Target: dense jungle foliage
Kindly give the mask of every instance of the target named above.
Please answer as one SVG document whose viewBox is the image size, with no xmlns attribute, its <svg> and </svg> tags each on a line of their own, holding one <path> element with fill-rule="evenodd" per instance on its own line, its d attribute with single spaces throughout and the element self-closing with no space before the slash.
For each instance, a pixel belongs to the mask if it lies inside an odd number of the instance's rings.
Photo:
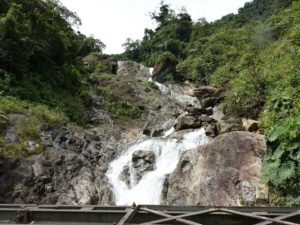
<svg viewBox="0 0 300 225">
<path fill-rule="evenodd" d="M 0 94 L 14 96 L 23 100 L 27 100 L 41 104 L 45 104 L 51 107 L 56 107 L 63 111 L 69 116 L 71 120 L 80 124 L 84 124 L 84 117 L 83 110 L 85 102 L 84 100 L 85 94 L 83 87 L 83 82 L 87 73 L 85 70 L 81 59 L 91 52 L 100 51 L 104 48 L 104 44 L 99 40 L 84 35 L 73 30 L 72 26 L 78 26 L 82 23 L 75 13 L 71 12 L 62 5 L 56 0 L 0 0 Z"/>
<path fill-rule="evenodd" d="M 186 10 L 176 13 L 163 1 L 158 12 L 152 13 L 152 17 L 157 23 L 157 28 L 153 30 L 146 29 L 143 39 L 135 41 L 128 39 L 124 45 L 126 50 L 124 54 L 127 58 L 144 63 L 149 66 L 159 65 L 166 65 L 165 80 L 172 82 L 177 81 L 181 77 L 200 85 L 212 85 L 227 88 L 227 96 L 223 105 L 224 112 L 230 116 L 238 116 L 261 120 L 263 124 L 263 133 L 267 136 L 268 146 L 268 152 L 265 158 L 264 179 L 271 187 L 272 197 L 272 202 L 277 204 L 300 205 L 300 0 L 253 0 L 240 9 L 238 15 L 230 14 L 217 21 L 208 24 L 203 18 L 193 23 Z"/>
</svg>

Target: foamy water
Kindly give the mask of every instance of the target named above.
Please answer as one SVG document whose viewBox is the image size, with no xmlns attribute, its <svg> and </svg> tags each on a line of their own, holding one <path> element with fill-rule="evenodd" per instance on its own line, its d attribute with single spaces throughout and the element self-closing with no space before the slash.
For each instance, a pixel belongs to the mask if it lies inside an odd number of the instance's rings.
<svg viewBox="0 0 300 225">
<path fill-rule="evenodd" d="M 161 204 L 161 195 L 163 187 L 163 184 L 167 175 L 173 172 L 176 167 L 182 153 L 188 150 L 204 144 L 208 142 L 208 138 L 206 137 L 204 129 L 199 129 L 184 135 L 182 140 L 163 138 L 151 138 L 148 140 L 137 143 L 132 146 L 119 157 L 110 164 L 107 174 L 107 176 L 113 187 L 117 205 L 128 205 L 134 202 L 137 204 Z M 153 151 L 156 157 L 155 168 L 154 170 L 149 172 L 143 176 L 140 182 L 136 183 L 132 174 L 130 176 L 132 186 L 128 187 L 126 183 L 119 178 L 125 165 L 129 166 L 131 171 L 133 169 L 131 160 L 133 152 L 138 150 L 149 151 Z"/>
</svg>

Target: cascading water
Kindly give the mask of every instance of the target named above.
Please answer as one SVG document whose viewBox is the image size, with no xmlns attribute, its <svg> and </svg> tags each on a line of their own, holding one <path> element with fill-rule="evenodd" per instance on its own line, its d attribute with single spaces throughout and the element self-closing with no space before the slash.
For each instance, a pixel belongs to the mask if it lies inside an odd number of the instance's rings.
<svg viewBox="0 0 300 225">
<path fill-rule="evenodd" d="M 203 128 L 184 134 L 180 140 L 168 137 L 175 132 L 175 128 L 171 127 L 162 137 L 152 138 L 139 142 L 133 145 L 118 158 L 111 163 L 106 174 L 113 187 L 117 205 L 128 205 L 134 202 L 138 204 L 161 204 L 161 198 L 163 185 L 167 175 L 173 172 L 176 167 L 183 152 L 201 145 L 207 143 L 208 139 Z M 133 154 L 138 151 L 147 152 L 155 155 L 155 161 L 153 166 L 150 171 L 143 173 L 141 178 L 137 179 L 134 172 L 135 169 L 133 159 Z M 174 92 L 170 88 L 165 85 L 155 81 L 154 83 L 160 90 L 164 94 L 184 104 L 192 105 L 196 107 L 200 106 L 199 102 L 196 98 L 186 95 Z M 126 167 L 127 183 L 124 179 L 120 178 L 124 171 Z M 150 68 L 150 75 L 154 69 Z M 154 82 L 150 76 L 149 81 Z"/>
<path fill-rule="evenodd" d="M 136 144 L 131 147 L 122 155 L 117 159 L 111 163 L 107 175 L 113 187 L 117 205 L 126 205 L 131 204 L 134 202 L 138 204 L 161 204 L 161 195 L 164 181 L 167 175 L 171 173 L 175 169 L 181 155 L 185 151 L 191 149 L 208 142 L 208 138 L 206 137 L 204 129 L 199 129 L 184 135 L 182 140 L 163 138 L 153 138 Z M 124 166 L 129 166 L 132 171 L 132 155 L 136 150 L 150 151 L 154 152 L 156 158 L 155 169 L 144 175 L 140 181 L 136 183 L 131 172 L 130 175 L 130 179 L 134 185 L 129 186 L 119 178 Z"/>
</svg>

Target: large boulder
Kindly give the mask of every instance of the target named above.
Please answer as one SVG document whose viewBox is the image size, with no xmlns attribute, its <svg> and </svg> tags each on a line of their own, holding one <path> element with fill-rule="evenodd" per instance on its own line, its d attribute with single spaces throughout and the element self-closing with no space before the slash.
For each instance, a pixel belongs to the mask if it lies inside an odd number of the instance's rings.
<svg viewBox="0 0 300 225">
<path fill-rule="evenodd" d="M 242 119 L 240 118 L 230 117 L 228 118 L 226 117 L 221 120 L 220 120 L 218 125 L 219 127 L 219 134 L 230 133 L 228 132 L 239 131 L 244 131 L 244 126 L 243 128 Z"/>
<path fill-rule="evenodd" d="M 193 205 L 216 206 L 237 206 L 243 204 L 252 204 L 256 198 L 255 193 L 259 183 L 261 172 L 262 160 L 266 147 L 264 136 L 257 134 L 246 132 L 231 132 L 219 136 L 209 143 L 196 149 L 188 151 L 182 156 L 174 172 L 172 173 L 168 182 L 167 192 L 165 196 L 164 203 L 174 205 Z"/>
<path fill-rule="evenodd" d="M 199 128 L 203 125 L 201 125 L 201 121 L 197 119 L 197 117 L 190 116 L 186 115 L 188 116 L 183 116 L 178 118 L 174 126 L 177 131 L 179 130 L 190 129 L 194 129 Z"/>
<path fill-rule="evenodd" d="M 134 77 L 139 80 L 143 80 L 147 81 L 151 77 L 150 70 L 150 69 L 143 65 L 132 61 L 118 61 L 117 64 L 118 66 L 117 75 L 121 76 Z"/>
<path fill-rule="evenodd" d="M 176 122 L 174 125 L 175 128 L 178 132 L 178 130 L 191 129 L 196 129 L 209 124 L 217 122 L 216 121 L 215 119 L 211 117 L 206 115 L 198 116 L 192 116 L 188 114 L 184 114 L 179 117 L 178 117 Z"/>
</svg>

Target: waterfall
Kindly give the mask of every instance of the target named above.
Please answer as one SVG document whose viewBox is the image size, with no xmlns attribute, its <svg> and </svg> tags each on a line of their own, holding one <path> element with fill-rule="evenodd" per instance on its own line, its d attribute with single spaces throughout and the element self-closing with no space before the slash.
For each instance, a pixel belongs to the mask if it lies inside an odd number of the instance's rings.
<svg viewBox="0 0 300 225">
<path fill-rule="evenodd" d="M 191 149 L 208 142 L 208 138 L 206 137 L 204 129 L 199 129 L 183 135 L 182 140 L 179 140 L 170 138 L 153 138 L 137 143 L 132 146 L 117 159 L 112 162 L 111 163 L 108 170 L 107 175 L 113 187 L 117 205 L 128 205 L 134 202 L 138 204 L 161 204 L 161 195 L 165 178 L 169 174 L 175 169 L 180 157 L 184 151 Z M 149 151 L 153 151 L 156 159 L 154 170 L 150 171 L 143 176 L 139 182 L 136 182 L 132 174 L 133 167 L 132 162 L 132 155 L 136 150 Z M 124 166 L 129 166 L 130 170 L 130 176 L 131 186 L 128 186 L 125 182 L 120 179 L 120 174 L 122 173 Z"/>
<path fill-rule="evenodd" d="M 182 153 L 190 149 L 192 149 L 208 142 L 208 138 L 205 134 L 205 130 L 202 128 L 185 134 L 180 138 L 170 138 L 171 134 L 175 132 L 175 128 L 173 127 L 166 131 L 162 137 L 152 138 L 135 143 L 119 157 L 110 163 L 110 165 L 106 175 L 112 185 L 115 196 L 116 205 L 129 205 L 134 202 L 137 204 L 161 204 L 162 192 L 164 182 L 167 176 L 173 172 L 176 167 Z M 152 80 L 150 76 L 149 81 L 154 83 L 158 87 L 162 94 L 166 95 L 171 99 L 180 103 L 183 105 L 191 105 L 195 107 L 200 107 L 200 104 L 197 98 L 185 94 L 177 90 L 173 90 L 172 86 L 168 86 Z M 148 154 L 150 153 L 151 157 L 155 158 L 153 164 L 147 164 L 147 171 L 142 170 L 142 174 L 137 180 L 136 167 L 147 161 L 138 161 L 138 165 L 134 164 L 133 156 L 136 152 Z M 154 69 L 150 68 L 150 73 L 151 75 Z M 125 174 L 126 180 L 121 176 Z"/>
</svg>

